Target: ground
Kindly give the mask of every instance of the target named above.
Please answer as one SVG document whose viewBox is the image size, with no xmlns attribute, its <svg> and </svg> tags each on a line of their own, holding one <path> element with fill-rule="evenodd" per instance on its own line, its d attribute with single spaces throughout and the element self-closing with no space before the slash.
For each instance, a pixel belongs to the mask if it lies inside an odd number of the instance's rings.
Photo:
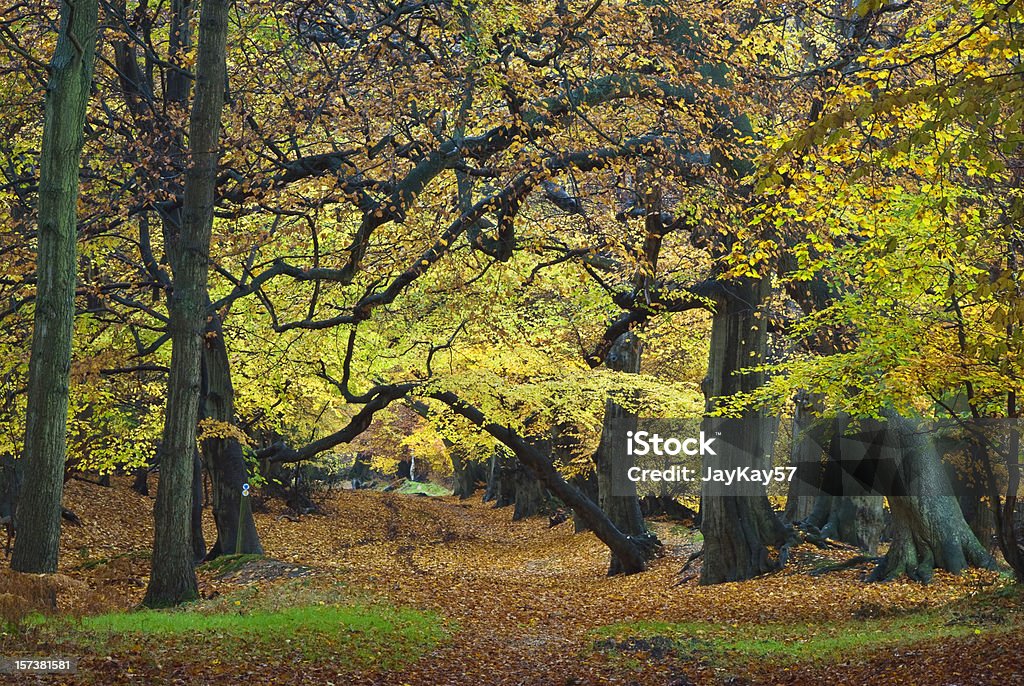
<svg viewBox="0 0 1024 686">
<path fill-rule="evenodd" d="M 504 684 L 655 684 L 919 684 L 923 686 L 1024 683 L 1024 597 L 997 572 L 940 575 L 928 586 L 907 582 L 865 584 L 861 567 L 811 576 L 853 552 L 799 548 L 785 571 L 743 583 L 703 587 L 679 572 L 700 541 L 687 527 L 665 522 L 655 524 L 668 549 L 646 574 L 606 578 L 607 551 L 591 534 L 573 534 L 571 521 L 549 528 L 547 517 L 511 522 L 511 508 L 494 509 L 478 499 L 342 490 L 326 501 L 327 515 L 289 519 L 275 502 L 256 516 L 268 557 L 231 559 L 200 567 L 202 600 L 186 611 L 162 614 L 129 612 L 143 597 L 148 564 L 152 499 L 136 495 L 117 479 L 112 489 L 78 481 L 69 482 L 65 504 L 82 518 L 82 526 L 65 526 L 60 575 L 42 580 L 5 573 L 9 592 L 0 593 L 0 610 L 13 620 L 31 605 L 45 609 L 52 588 L 58 609 L 9 624 L 0 639 L 0 656 L 78 656 L 77 675 L 21 678 L 26 683 L 113 684 Z"/>
</svg>

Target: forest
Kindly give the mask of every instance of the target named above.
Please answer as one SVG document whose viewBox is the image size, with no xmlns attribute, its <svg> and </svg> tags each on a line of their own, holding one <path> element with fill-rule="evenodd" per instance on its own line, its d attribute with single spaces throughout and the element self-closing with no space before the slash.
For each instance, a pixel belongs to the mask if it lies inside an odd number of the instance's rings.
<svg viewBox="0 0 1024 686">
<path fill-rule="evenodd" d="M 1024 393 L 1024 10 L 1019 0 L 709 0 L 53 0 L 0 0 L 0 538 L 0 682 L 78 684 L 442 684 L 589 685 L 911 684 L 929 686 L 1024 684 L 1024 505 L 1019 504 Z"/>
</svg>

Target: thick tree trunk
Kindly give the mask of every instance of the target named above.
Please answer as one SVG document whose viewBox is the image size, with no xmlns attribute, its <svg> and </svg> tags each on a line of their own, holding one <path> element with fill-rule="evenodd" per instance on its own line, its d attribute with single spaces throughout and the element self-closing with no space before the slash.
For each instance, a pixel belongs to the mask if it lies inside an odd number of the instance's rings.
<svg viewBox="0 0 1024 686">
<path fill-rule="evenodd" d="M 137 467 L 133 472 L 133 479 L 132 490 L 142 496 L 148 496 L 149 494 L 148 482 L 149 468 L 147 467 Z"/>
<path fill-rule="evenodd" d="M 475 491 L 479 482 L 485 480 L 484 469 L 480 462 L 469 457 L 464 446 L 453 444 L 447 447 L 453 470 L 453 494 L 461 499 L 469 499 Z"/>
<path fill-rule="evenodd" d="M 585 497 L 597 502 L 599 498 L 598 486 L 596 472 L 592 471 L 584 475 L 571 478 L 568 482 L 581 491 Z M 573 518 L 574 533 L 580 533 L 587 530 L 586 523 L 574 511 Z"/>
<path fill-rule="evenodd" d="M 820 530 L 821 535 L 855 546 L 868 553 L 875 553 L 886 523 L 883 491 L 873 494 L 855 484 L 859 478 L 885 478 L 878 470 L 881 462 L 871 468 L 872 474 L 867 474 L 863 468 L 850 463 L 852 455 L 843 455 L 842 448 L 851 424 L 849 415 L 842 414 L 828 422 L 827 459 L 823 467 L 819 467 L 817 479 L 811 481 L 818 493 L 811 513 L 802 521 Z M 819 420 L 816 427 L 808 430 L 808 439 L 820 450 L 826 435 L 824 420 Z M 864 457 L 873 460 L 881 456 L 877 451 L 885 443 L 879 442 L 877 450 L 865 450 Z M 811 455 L 806 457 L 811 465 L 820 464 L 820 456 Z"/>
<path fill-rule="evenodd" d="M 25 487 L 18 497 L 16 517 L 18 532 L 11 561 L 12 570 L 38 573 L 56 571 L 59 545 L 61 504 L 66 445 L 68 401 L 76 278 L 77 202 L 79 187 L 79 171 L 86 109 L 90 93 L 95 53 L 98 6 L 96 0 L 62 1 L 60 8 L 60 29 L 50 67 L 50 74 L 45 101 L 45 114 L 40 166 L 35 314 L 29 371 L 23 474 Z"/>
<path fill-rule="evenodd" d="M 970 566 L 993 567 L 994 561 L 977 539 L 965 520 L 933 441 L 904 418 L 888 412 L 886 430 L 894 432 L 898 442 L 899 470 L 909 494 L 888 497 L 893 519 L 893 539 L 888 552 L 870 577 L 874 580 L 890 580 L 904 574 L 915 580 L 930 581 L 935 568 L 958 573 Z"/>
<path fill-rule="evenodd" d="M 236 438 L 223 431 L 215 431 L 213 436 L 202 440 L 203 458 L 212 484 L 212 507 L 217 530 L 217 539 L 205 559 L 212 559 L 224 553 L 264 554 L 250 509 L 242 507 L 242 490 L 249 476 L 241 446 Z M 203 391 L 200 407 L 200 417 L 213 420 L 226 426 L 234 424 L 234 392 L 230 374 L 230 364 L 219 315 L 215 313 L 208 316 L 204 340 L 204 359 Z"/>
<path fill-rule="evenodd" d="M 514 503 L 513 522 L 545 513 L 548 509 L 548 499 L 544 488 L 537 478 L 525 467 L 517 462 L 513 462 L 512 476 L 514 483 Z M 540 451 L 547 455 L 546 451 Z"/>
<path fill-rule="evenodd" d="M 619 484 L 620 488 L 627 487 L 632 491 L 627 494 L 616 494 L 613 465 L 617 464 L 625 471 L 632 467 L 625 443 L 627 431 L 637 430 L 637 415 L 625 409 L 613 400 L 606 400 L 602 434 L 598 448 L 594 456 L 598 486 L 598 504 L 617 528 L 630 537 L 648 539 L 643 551 L 652 556 L 661 545 L 656 536 L 648 530 L 643 517 L 635 484 L 631 482 Z M 641 359 L 641 342 L 634 334 L 627 332 L 619 337 L 613 345 L 606 358 L 606 365 L 616 371 L 631 374 L 639 374 Z M 616 558 L 612 556 L 608 573 L 612 575 L 621 571 Z"/>
<path fill-rule="evenodd" d="M 488 460 L 487 467 L 487 478 L 485 491 L 482 500 L 486 502 L 496 501 L 499 488 L 498 474 L 499 476 L 499 464 L 498 449 L 495 449 Z"/>
<path fill-rule="evenodd" d="M 740 486 L 708 481 L 702 484 L 701 529 L 704 539 L 704 555 L 700 584 L 713 584 L 747 579 L 777 569 L 779 564 L 770 558 L 767 546 L 780 546 L 787 540 L 787 530 L 773 510 L 763 488 L 751 483 Z M 769 278 L 736 280 L 723 284 L 713 319 L 708 372 L 703 384 L 708 413 L 715 409 L 717 398 L 756 388 L 762 381 L 761 373 L 740 373 L 745 369 L 763 363 L 767 340 L 767 322 L 759 310 L 769 291 Z M 769 466 L 772 440 L 770 425 L 761 412 L 747 411 L 741 418 L 725 420 L 714 418 L 706 419 L 702 427 L 707 435 L 722 437 L 715 456 L 705 455 L 703 469 L 729 469 L 741 467 L 765 468 Z"/>
<path fill-rule="evenodd" d="M 150 607 L 174 605 L 197 597 L 198 592 L 191 547 L 192 464 L 196 438 L 203 345 L 202 341 L 206 318 L 208 265 L 213 216 L 221 117 L 226 77 L 226 36 L 229 3 L 225 0 L 206 0 L 202 3 L 196 66 L 196 85 L 189 130 L 190 166 L 186 177 L 181 228 L 174 245 L 169 246 L 173 276 L 169 323 L 172 345 L 166 416 L 160 458 L 161 472 L 155 511 L 155 530 L 152 569 L 144 604 Z"/>
<path fill-rule="evenodd" d="M 500 508 L 515 504 L 516 495 L 516 468 L 521 468 L 517 463 L 514 457 L 509 456 L 499 449 L 496 449 L 492 457 L 488 487 L 484 500 L 493 502 L 495 508 Z"/>
</svg>

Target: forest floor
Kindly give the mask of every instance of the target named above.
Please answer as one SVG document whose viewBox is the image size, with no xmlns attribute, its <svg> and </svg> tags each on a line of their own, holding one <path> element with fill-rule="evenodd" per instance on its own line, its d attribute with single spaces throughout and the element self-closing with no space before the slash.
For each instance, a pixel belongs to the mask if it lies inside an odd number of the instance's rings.
<svg viewBox="0 0 1024 686">
<path fill-rule="evenodd" d="M 341 491 L 326 501 L 327 514 L 289 520 L 274 502 L 256 516 L 267 558 L 232 558 L 200 567 L 201 600 L 186 610 L 167 613 L 129 612 L 142 599 L 148 571 L 152 499 L 132 493 L 124 480 L 109 488 L 69 481 L 65 504 L 82 518 L 82 525 L 63 527 L 61 574 L 42 580 L 6 572 L 0 575 L 0 615 L 10 620 L 48 603 L 50 588 L 56 591 L 57 611 L 8 624 L 0 636 L 0 656 L 78 657 L 77 674 L 19 678 L 11 683 L 121 684 L 388 684 L 416 686 L 451 684 L 583 685 L 602 684 L 681 686 L 696 684 L 907 684 L 937 686 L 1024 684 L 1024 596 L 995 572 L 971 572 L 958 577 L 941 573 L 927 586 L 909 582 L 870 584 L 861 581 L 866 565 L 813 577 L 811 572 L 854 555 L 852 551 L 799 547 L 784 571 L 743 583 L 703 587 L 679 572 L 699 542 L 688 528 L 667 522 L 654 524 L 667 549 L 644 575 L 607 578 L 607 551 L 591 534 L 574 534 L 571 521 L 549 528 L 546 516 L 512 523 L 512 508 L 494 509 L 477 498 L 469 500 L 365 491 Z"/>
</svg>

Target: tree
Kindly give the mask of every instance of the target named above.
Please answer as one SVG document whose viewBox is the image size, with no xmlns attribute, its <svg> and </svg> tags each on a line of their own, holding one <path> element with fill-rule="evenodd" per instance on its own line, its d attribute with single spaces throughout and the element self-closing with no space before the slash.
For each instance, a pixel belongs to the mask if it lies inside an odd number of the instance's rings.
<svg viewBox="0 0 1024 686">
<path fill-rule="evenodd" d="M 767 277 L 755 278 L 745 277 L 723 285 L 716 301 L 712 330 L 711 355 L 703 388 L 707 403 L 708 416 L 702 428 L 707 435 L 723 435 L 726 439 L 714 457 L 705 456 L 704 468 L 726 469 L 746 466 L 763 469 L 770 466 L 771 447 L 774 439 L 766 413 L 756 410 L 745 410 L 739 417 L 722 420 L 716 417 L 720 400 L 754 390 L 762 384 L 763 372 L 753 371 L 766 356 L 767 320 L 763 308 L 771 281 Z M 702 585 L 747 579 L 778 568 L 785 560 L 781 553 L 778 560 L 770 560 L 768 546 L 782 547 L 788 540 L 788 531 L 773 510 L 763 487 L 732 488 L 713 481 L 703 482 L 701 505 L 701 530 L 704 536 L 704 558 L 700 579 Z"/>
<path fill-rule="evenodd" d="M 95 0 L 62 1 L 59 34 L 50 67 L 41 157 L 38 212 L 37 287 L 30 367 L 23 468 L 25 485 L 19 496 L 16 515 L 18 532 L 10 565 L 16 570 L 30 572 L 56 572 L 58 556 L 66 442 L 69 384 L 75 306 L 77 219 L 80 159 L 84 141 L 85 112 L 90 95 L 96 46 L 97 4 Z"/>
<path fill-rule="evenodd" d="M 628 495 L 616 494 L 613 481 L 616 477 L 613 467 L 617 456 L 626 455 L 624 440 L 627 431 L 637 429 L 637 415 L 610 398 L 606 401 L 601 440 L 594 457 L 597 472 L 598 494 L 598 503 L 609 519 L 620 531 L 642 543 L 641 548 L 645 555 L 653 556 L 659 546 L 658 537 L 648 530 L 642 514 L 638 495 L 635 490 Z M 635 374 L 640 372 L 641 343 L 635 334 L 628 332 L 621 335 L 611 349 L 606 359 L 606 364 L 616 371 Z M 609 568 L 609 576 L 621 571 L 618 559 L 613 556 Z M 632 465 L 620 465 L 628 468 Z"/>
<path fill-rule="evenodd" d="M 190 164 L 186 180 L 181 224 L 173 254 L 173 287 L 169 312 L 172 351 L 165 426 L 160 451 L 161 476 L 157 495 L 152 572 L 144 603 L 151 607 L 172 605 L 195 598 L 198 594 L 192 554 L 190 519 L 193 475 L 192 462 L 196 445 L 203 339 L 206 323 L 208 265 L 219 152 L 219 141 L 226 75 L 226 44 L 229 2 L 225 0 L 204 0 L 201 8 L 196 66 L 195 96 L 190 115 L 189 138 Z"/>
</svg>

